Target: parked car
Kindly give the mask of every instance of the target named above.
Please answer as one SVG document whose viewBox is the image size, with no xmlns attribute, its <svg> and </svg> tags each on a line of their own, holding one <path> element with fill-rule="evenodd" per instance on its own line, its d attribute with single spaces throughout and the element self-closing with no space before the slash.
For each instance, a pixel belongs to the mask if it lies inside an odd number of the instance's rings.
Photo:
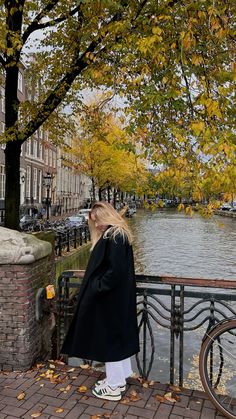
<svg viewBox="0 0 236 419">
<path fill-rule="evenodd" d="M 65 221 L 67 226 L 72 227 L 80 227 L 85 225 L 86 223 L 86 219 L 84 215 L 74 215 L 76 216 L 71 216 L 66 219 Z"/>
<path fill-rule="evenodd" d="M 35 224 L 35 220 L 31 215 L 25 214 L 20 220 L 20 229 L 28 231 L 33 231 L 34 229 Z"/>
<path fill-rule="evenodd" d="M 224 211 L 228 211 L 232 208 L 230 204 L 226 202 L 227 203 L 223 203 L 220 208 L 220 210 Z"/>
<path fill-rule="evenodd" d="M 90 214 L 91 209 L 80 209 L 76 215 L 77 216 L 84 216 L 86 220 L 86 222 L 88 222 L 89 216 L 89 212 Z"/>
</svg>

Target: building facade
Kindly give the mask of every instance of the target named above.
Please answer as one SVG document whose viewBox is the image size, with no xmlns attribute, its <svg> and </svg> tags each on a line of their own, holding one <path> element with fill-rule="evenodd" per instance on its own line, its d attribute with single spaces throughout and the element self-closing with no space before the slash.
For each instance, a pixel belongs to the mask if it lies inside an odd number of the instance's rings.
<svg viewBox="0 0 236 419">
<path fill-rule="evenodd" d="M 54 145 L 50 138 L 50 132 L 42 126 L 23 144 L 21 153 L 20 170 L 20 217 L 24 214 L 34 215 L 39 214 L 44 215 L 48 206 L 50 215 L 62 215 L 69 212 L 75 212 L 80 208 L 86 205 L 90 198 L 90 193 L 91 183 L 89 178 L 79 173 L 76 169 L 73 158 L 68 151 L 65 154 L 63 147 Z M 20 101 L 33 100 L 37 92 L 35 87 L 25 85 L 24 70 L 23 66 L 19 69 L 18 84 L 18 98 Z M 4 141 L 1 141 L 0 146 L 0 219 L 3 215 L 5 206 L 5 157 L 4 153 L 5 145 Z M 0 135 L 5 133 L 5 97 L 4 78 L 0 84 Z M 46 180 L 50 176 L 52 180 L 49 188 L 47 185 Z M 72 139 L 66 138 L 65 143 L 70 146 Z"/>
</svg>

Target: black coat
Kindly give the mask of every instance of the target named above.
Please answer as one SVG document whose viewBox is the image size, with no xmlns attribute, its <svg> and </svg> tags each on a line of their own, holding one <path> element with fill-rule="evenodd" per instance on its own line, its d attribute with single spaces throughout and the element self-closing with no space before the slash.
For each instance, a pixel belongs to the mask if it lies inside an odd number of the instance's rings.
<svg viewBox="0 0 236 419">
<path fill-rule="evenodd" d="M 84 359 L 105 362 L 117 361 L 128 358 L 139 351 L 139 342 L 136 309 L 136 289 L 132 246 L 119 235 L 114 239 L 110 237 L 105 238 L 102 236 L 96 244 L 91 254 L 79 294 L 77 308 L 61 351 L 61 353 L 66 354 Z"/>
</svg>

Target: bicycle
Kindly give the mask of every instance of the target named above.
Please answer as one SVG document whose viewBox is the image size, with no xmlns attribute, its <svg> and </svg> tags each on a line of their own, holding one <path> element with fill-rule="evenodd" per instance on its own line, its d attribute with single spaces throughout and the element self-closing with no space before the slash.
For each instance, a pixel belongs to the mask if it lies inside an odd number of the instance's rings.
<svg viewBox="0 0 236 419">
<path fill-rule="evenodd" d="M 236 317 L 230 317 L 232 318 L 225 319 L 216 324 L 208 331 L 206 333 L 203 339 L 199 356 L 199 371 L 203 387 L 209 398 L 217 409 L 219 411 L 226 417 L 230 419 L 236 419 Z"/>
</svg>

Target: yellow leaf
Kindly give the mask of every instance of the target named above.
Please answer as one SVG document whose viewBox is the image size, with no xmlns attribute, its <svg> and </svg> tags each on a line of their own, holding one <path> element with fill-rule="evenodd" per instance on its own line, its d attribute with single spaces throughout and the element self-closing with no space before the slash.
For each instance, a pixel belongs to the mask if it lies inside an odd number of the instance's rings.
<svg viewBox="0 0 236 419">
<path fill-rule="evenodd" d="M 87 391 L 87 387 L 85 386 L 82 386 L 78 387 L 77 391 L 80 393 L 83 393 Z"/>
<path fill-rule="evenodd" d="M 23 400 L 25 398 L 26 394 L 23 392 L 21 393 L 17 396 L 18 401 L 19 400 Z"/>
<path fill-rule="evenodd" d="M 31 417 L 36 418 L 40 417 L 42 414 L 41 412 L 35 412 L 37 413 L 33 413 L 32 412 Z"/>
<path fill-rule="evenodd" d="M 164 397 L 165 399 L 172 403 L 175 403 L 177 401 L 176 398 L 173 397 L 171 392 L 169 392 L 165 394 Z"/>
<path fill-rule="evenodd" d="M 81 364 L 80 367 L 82 369 L 89 369 L 90 367 L 90 365 L 88 364 Z"/>
<path fill-rule="evenodd" d="M 64 411 L 64 409 L 62 408 L 59 408 L 55 409 L 55 412 L 58 413 L 63 413 Z"/>
<path fill-rule="evenodd" d="M 156 26 L 152 28 L 152 33 L 154 34 L 161 35 L 162 31 L 162 29 L 160 27 Z"/>
</svg>

